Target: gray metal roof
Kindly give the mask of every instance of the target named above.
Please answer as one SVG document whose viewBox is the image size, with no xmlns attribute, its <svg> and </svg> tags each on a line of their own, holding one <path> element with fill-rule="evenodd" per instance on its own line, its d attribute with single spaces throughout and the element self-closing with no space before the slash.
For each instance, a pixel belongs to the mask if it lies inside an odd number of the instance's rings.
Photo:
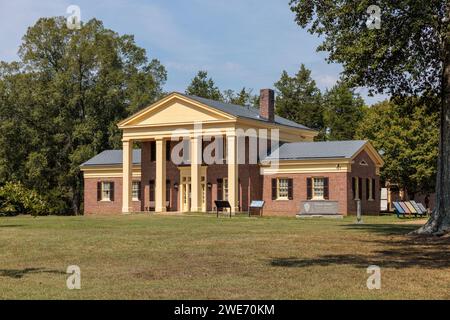
<svg viewBox="0 0 450 320">
<path fill-rule="evenodd" d="M 351 141 L 338 141 L 316 142 L 302 142 L 286 143 L 280 146 L 278 159 L 282 160 L 297 159 L 301 160 L 314 159 L 341 158 L 350 158 L 363 146 L 367 143 L 367 141 L 361 140 L 353 140 Z M 92 158 L 81 165 L 81 167 L 88 166 L 115 165 L 122 165 L 122 150 L 106 150 Z M 141 149 L 133 149 L 133 164 L 140 164 L 141 160 Z M 267 160 L 274 159 L 276 151 L 266 158 Z"/>
<path fill-rule="evenodd" d="M 81 167 L 85 166 L 108 165 L 121 165 L 123 161 L 122 154 L 122 150 L 105 150 L 82 164 Z M 133 149 L 133 164 L 141 164 L 141 149 Z"/>
<path fill-rule="evenodd" d="M 278 148 L 278 158 L 276 152 L 274 152 L 265 159 L 271 160 L 269 159 L 316 159 L 339 158 L 350 158 L 362 147 L 367 143 L 367 141 L 361 140 L 351 140 L 349 141 L 336 141 L 314 142 L 303 142 L 285 143 Z"/>
<path fill-rule="evenodd" d="M 188 95 L 180 93 L 182 95 L 189 98 L 211 107 L 219 110 L 234 116 L 247 118 L 260 121 L 268 122 L 268 120 L 260 117 L 259 113 L 259 109 L 252 107 L 248 106 L 244 106 L 221 102 L 196 96 Z M 288 126 L 301 129 L 310 130 L 314 130 L 302 125 L 295 122 L 279 116 L 275 115 L 274 122 L 277 124 Z"/>
</svg>

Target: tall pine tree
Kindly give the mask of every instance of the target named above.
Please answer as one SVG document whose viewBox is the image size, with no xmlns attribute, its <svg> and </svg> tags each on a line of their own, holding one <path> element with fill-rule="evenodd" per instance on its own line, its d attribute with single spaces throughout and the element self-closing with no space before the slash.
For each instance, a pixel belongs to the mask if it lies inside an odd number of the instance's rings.
<svg viewBox="0 0 450 320">
<path fill-rule="evenodd" d="M 350 140 L 354 138 L 356 129 L 364 114 L 364 102 L 360 95 L 355 93 L 353 89 L 349 88 L 344 82 L 338 82 L 331 90 L 327 90 L 323 96 L 324 118 L 324 122 L 327 129 L 326 132 L 326 140 Z"/>
<path fill-rule="evenodd" d="M 208 78 L 208 74 L 207 71 L 199 71 L 195 77 L 191 81 L 191 82 L 185 91 L 186 94 L 201 97 L 218 101 L 223 101 L 224 99 L 222 93 L 216 85 L 211 77 Z"/>
<path fill-rule="evenodd" d="M 285 71 L 282 72 L 280 79 L 274 85 L 276 89 L 276 113 L 281 116 L 321 132 L 320 136 L 323 136 L 324 130 L 323 108 L 321 104 L 321 95 L 320 91 L 317 87 L 315 82 L 311 77 L 311 72 L 302 64 L 298 72 L 292 77 Z"/>
</svg>

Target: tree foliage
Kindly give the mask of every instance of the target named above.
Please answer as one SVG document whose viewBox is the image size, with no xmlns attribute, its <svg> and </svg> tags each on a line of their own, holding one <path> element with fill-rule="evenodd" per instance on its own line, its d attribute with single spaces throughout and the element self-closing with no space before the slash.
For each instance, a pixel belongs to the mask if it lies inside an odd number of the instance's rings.
<svg viewBox="0 0 450 320">
<path fill-rule="evenodd" d="M 296 17 L 296 22 L 311 33 L 324 36 L 324 40 L 317 50 L 328 52 L 328 61 L 340 63 L 344 66 L 343 77 L 352 86 L 366 86 L 374 92 L 388 92 L 393 94 L 408 93 L 418 93 L 435 90 L 439 92 L 441 87 L 442 62 L 445 54 L 443 36 L 448 27 L 448 18 L 446 14 L 446 1 L 440 0 L 421 1 L 405 0 L 400 1 L 380 0 L 375 2 L 366 0 L 359 1 L 351 0 L 328 1 L 316 0 L 290 0 L 290 6 Z M 375 3 L 381 10 L 381 29 L 371 29 L 366 26 L 368 19 L 367 9 Z"/>
<path fill-rule="evenodd" d="M 207 71 L 199 71 L 195 77 L 191 81 L 185 92 L 187 94 L 214 100 L 219 101 L 224 101 L 224 97 L 219 89 L 215 84 L 211 77 L 208 78 L 208 75 Z"/>
<path fill-rule="evenodd" d="M 45 215 L 55 213 L 55 212 L 49 210 L 49 206 L 43 197 L 33 190 L 27 189 L 23 184 L 19 183 L 8 182 L 0 188 L 0 216 L 11 216 L 25 213 L 35 215 Z"/>
<path fill-rule="evenodd" d="M 358 125 L 356 138 L 369 139 L 377 150 L 382 150 L 385 165 L 381 170 L 381 180 L 395 183 L 412 195 L 417 192 L 425 193 L 434 191 L 436 172 L 436 163 L 438 155 L 439 127 L 439 115 L 435 112 L 430 112 L 429 108 L 418 98 L 408 98 L 381 102 L 367 109 L 363 121 Z"/>
<path fill-rule="evenodd" d="M 228 103 L 244 106 L 252 106 L 254 107 L 259 106 L 259 96 L 253 95 L 252 93 L 253 89 L 249 89 L 247 90 L 244 86 L 239 92 L 235 92 L 235 91 L 230 89 L 223 91 L 223 93 L 224 101 Z"/>
<path fill-rule="evenodd" d="M 277 91 L 276 100 L 276 113 L 281 116 L 319 131 L 324 129 L 323 108 L 321 102 L 321 95 L 320 91 L 317 87 L 315 82 L 311 77 L 311 72 L 302 63 L 299 71 L 292 77 L 285 71 L 283 71 L 279 80 L 274 85 Z"/>
<path fill-rule="evenodd" d="M 94 19 L 87 22 L 78 30 L 68 30 L 64 17 L 39 19 L 36 24 L 28 29 L 19 50 L 19 61 L 10 63 L 0 62 L 0 184 L 9 181 L 19 181 L 27 188 L 35 190 L 46 198 L 50 206 L 62 212 L 79 212 L 82 194 L 82 178 L 79 168 L 80 164 L 104 149 L 119 148 L 121 136 L 116 126 L 117 122 L 159 98 L 162 93 L 162 86 L 166 80 L 166 69 L 156 60 L 148 60 L 145 50 L 137 46 L 131 35 L 120 35 L 104 27 L 101 21 Z"/>
<path fill-rule="evenodd" d="M 364 103 L 363 99 L 357 94 L 344 82 L 340 81 L 334 87 L 322 94 L 316 83 L 311 76 L 311 71 L 301 64 L 299 71 L 292 77 L 285 71 L 283 71 L 279 80 L 274 85 L 277 91 L 276 102 L 276 113 L 281 116 L 319 131 L 316 140 L 346 140 L 353 139 L 357 122 L 361 120 L 363 111 Z"/>
<path fill-rule="evenodd" d="M 323 96 L 324 122 L 327 129 L 326 132 L 326 140 L 352 140 L 355 135 L 356 129 L 363 117 L 365 108 L 364 101 L 360 95 L 355 93 L 353 89 L 349 88 L 344 82 L 338 82 L 334 87 L 329 90 L 327 90 Z"/>
</svg>

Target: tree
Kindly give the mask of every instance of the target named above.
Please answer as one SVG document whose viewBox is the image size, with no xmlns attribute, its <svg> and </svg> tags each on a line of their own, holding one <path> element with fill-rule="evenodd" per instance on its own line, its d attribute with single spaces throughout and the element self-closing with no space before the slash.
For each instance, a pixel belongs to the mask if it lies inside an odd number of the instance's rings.
<svg viewBox="0 0 450 320">
<path fill-rule="evenodd" d="M 354 138 L 355 133 L 358 123 L 362 120 L 364 112 L 364 100 L 343 82 L 338 82 L 331 90 L 327 90 L 323 96 L 324 116 L 324 122 L 327 129 L 325 138 L 328 140 L 350 140 Z"/>
<path fill-rule="evenodd" d="M 252 89 L 247 90 L 244 86 L 238 93 L 237 93 L 230 89 L 223 92 L 224 100 L 225 102 L 238 105 L 245 106 L 257 106 L 255 103 L 256 100 L 255 95 L 252 94 Z M 259 97 L 257 97 L 258 101 L 258 105 L 259 105 Z"/>
<path fill-rule="evenodd" d="M 324 132 L 323 109 L 321 103 L 321 95 L 320 91 L 317 87 L 315 82 L 311 77 L 311 72 L 302 64 L 296 75 L 290 77 L 286 71 L 283 71 L 279 81 L 274 84 L 277 92 L 276 99 L 276 114 L 321 132 L 322 137 Z"/>
<path fill-rule="evenodd" d="M 414 1 L 405 0 L 399 1 L 379 0 L 374 15 L 368 16 L 367 12 L 372 2 L 347 0 L 335 1 L 307 0 L 290 0 L 290 6 L 296 17 L 296 22 L 311 33 L 324 36 L 324 41 L 317 49 L 328 52 L 328 61 L 340 63 L 344 66 L 343 77 L 352 86 L 366 86 L 372 92 L 385 92 L 394 96 L 431 93 L 440 97 L 440 135 L 438 169 L 436 185 L 437 197 L 436 207 L 429 221 L 416 233 L 425 234 L 441 234 L 450 231 L 450 81 L 450 9 L 447 0 Z M 380 22 L 376 16 L 381 13 L 381 22 L 379 30 L 376 22 Z"/>
<path fill-rule="evenodd" d="M 0 184 L 10 181 L 16 181 L 42 195 L 49 206 L 50 213 L 80 213 L 83 181 L 79 168 L 80 164 L 104 149 L 120 147 L 120 133 L 116 126 L 117 122 L 159 98 L 166 78 L 166 70 L 157 60 L 148 61 L 145 50 L 136 45 L 131 35 L 120 35 L 104 27 L 101 21 L 93 19 L 83 24 L 80 30 L 67 29 L 65 17 L 39 19 L 36 24 L 28 29 L 19 50 L 19 61 L 11 63 L 0 62 Z"/>
<path fill-rule="evenodd" d="M 385 166 L 381 169 L 381 180 L 396 183 L 405 191 L 413 197 L 416 192 L 426 193 L 434 191 L 436 172 L 436 163 L 438 155 L 439 133 L 439 118 L 438 113 L 430 111 L 419 98 L 413 97 L 404 99 L 395 99 L 391 101 L 384 101 L 374 105 L 367 109 L 364 118 L 360 123 L 357 129 L 356 139 L 369 139 L 377 150 L 382 150 L 385 162 Z"/>
<path fill-rule="evenodd" d="M 199 71 L 196 76 L 192 79 L 190 84 L 187 88 L 185 92 L 187 94 L 205 98 L 219 101 L 223 101 L 224 99 L 219 89 L 215 84 L 212 78 L 208 78 L 208 74 L 207 71 Z"/>
</svg>

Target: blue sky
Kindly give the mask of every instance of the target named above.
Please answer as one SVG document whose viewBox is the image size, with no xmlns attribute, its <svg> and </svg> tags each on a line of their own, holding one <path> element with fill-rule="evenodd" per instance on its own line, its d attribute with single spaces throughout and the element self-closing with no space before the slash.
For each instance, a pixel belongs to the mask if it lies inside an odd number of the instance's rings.
<svg viewBox="0 0 450 320">
<path fill-rule="evenodd" d="M 149 57 L 159 59 L 168 71 L 168 80 L 165 86 L 165 91 L 183 91 L 199 69 L 206 70 L 220 88 L 238 90 L 243 87 L 253 88 L 255 93 L 261 88 L 270 87 L 279 79 L 282 70 L 286 70 L 291 74 L 295 73 L 303 62 L 312 72 L 312 76 L 321 90 L 331 87 L 339 77 L 339 72 L 343 69 L 337 64 L 329 64 L 325 62 L 326 53 L 315 52 L 320 39 L 297 26 L 294 21 L 294 15 L 289 9 L 288 0 L 150 0 L 68 1 L 42 0 L 38 1 L 26 0 L 0 2 L 0 60 L 10 61 L 16 59 L 17 49 L 28 26 L 32 25 L 39 17 L 62 15 L 67 16 L 66 10 L 69 5 L 74 4 L 80 7 L 83 22 L 95 17 L 103 21 L 106 27 L 123 34 L 133 34 L 138 45 L 145 48 Z M 358 90 L 369 104 L 382 100 L 385 96 L 367 97 L 365 89 Z"/>
</svg>

